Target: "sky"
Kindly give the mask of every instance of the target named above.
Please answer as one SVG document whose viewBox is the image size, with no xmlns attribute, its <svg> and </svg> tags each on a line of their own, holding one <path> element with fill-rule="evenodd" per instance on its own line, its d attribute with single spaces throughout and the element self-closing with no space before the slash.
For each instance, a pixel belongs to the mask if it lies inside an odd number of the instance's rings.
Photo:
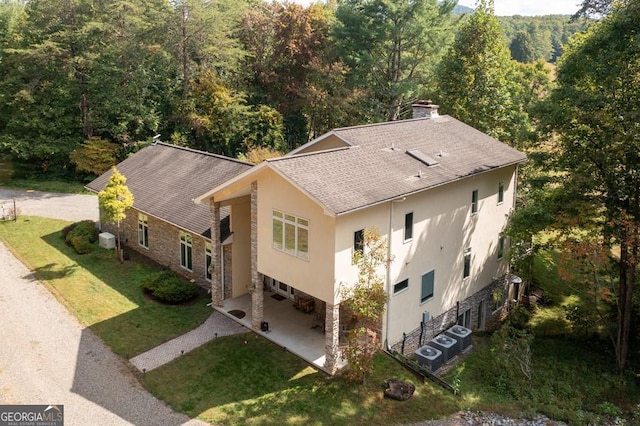
<svg viewBox="0 0 640 426">
<path fill-rule="evenodd" d="M 495 14 L 499 16 L 522 15 L 527 16 L 538 15 L 561 14 L 572 15 L 578 10 L 582 0 L 494 0 L 495 10 Z M 475 0 L 459 0 L 458 4 L 473 8 L 475 4 Z"/>
<path fill-rule="evenodd" d="M 521 15 L 528 16 L 558 14 L 572 15 L 578 10 L 581 0 L 494 0 L 495 10 L 495 15 L 500 16 Z M 459 0 L 458 4 L 474 8 L 476 0 Z M 309 5 L 314 0 L 292 0 L 293 2 L 304 5 Z"/>
</svg>

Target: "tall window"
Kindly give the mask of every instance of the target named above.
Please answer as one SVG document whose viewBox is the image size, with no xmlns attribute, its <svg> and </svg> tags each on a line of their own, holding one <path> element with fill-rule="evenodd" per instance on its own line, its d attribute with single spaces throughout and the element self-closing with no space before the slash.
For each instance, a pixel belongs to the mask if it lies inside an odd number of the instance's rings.
<svg viewBox="0 0 640 426">
<path fill-rule="evenodd" d="M 464 252 L 464 260 L 463 275 L 463 279 L 467 279 L 470 275 L 471 269 L 471 248 L 467 248 Z"/>
<path fill-rule="evenodd" d="M 212 243 L 208 242 L 206 242 L 205 247 L 205 277 L 207 281 L 211 281 L 212 277 L 212 272 L 211 268 L 212 264 Z"/>
<path fill-rule="evenodd" d="M 421 304 L 422 303 L 432 298 L 434 294 L 434 283 L 435 271 L 431 271 L 421 276 L 422 278 L 421 300 Z"/>
<path fill-rule="evenodd" d="M 273 247 L 280 250 L 303 259 L 308 259 L 308 244 L 309 220 L 301 218 L 275 210 L 274 209 L 272 217 Z"/>
<path fill-rule="evenodd" d="M 149 247 L 148 238 L 148 218 L 146 214 L 139 213 L 138 218 L 138 242 L 140 246 L 147 248 Z"/>
<path fill-rule="evenodd" d="M 405 214 L 404 235 L 404 240 L 405 242 L 411 240 L 413 236 L 413 212 Z"/>
<path fill-rule="evenodd" d="M 478 212 L 478 190 L 473 190 L 472 192 L 472 196 L 471 213 L 474 214 Z"/>
<path fill-rule="evenodd" d="M 500 204 L 504 202 L 504 182 L 499 182 L 498 187 L 498 201 L 497 199 L 498 204 Z"/>
<path fill-rule="evenodd" d="M 394 294 L 398 293 L 408 288 L 408 279 L 406 279 L 394 285 Z"/>
<path fill-rule="evenodd" d="M 354 242 L 353 249 L 354 247 L 354 252 L 358 251 L 362 252 L 364 248 L 364 231 L 362 228 L 361 230 L 355 231 L 354 234 Z"/>
<path fill-rule="evenodd" d="M 503 258 L 504 254 L 504 247 L 505 241 L 504 236 L 500 236 L 498 240 L 497 253 L 497 259 L 500 260 Z"/>
<path fill-rule="evenodd" d="M 191 235 L 181 231 L 180 234 L 180 265 L 184 268 L 190 271 L 193 269 L 192 260 L 192 237 Z"/>
</svg>

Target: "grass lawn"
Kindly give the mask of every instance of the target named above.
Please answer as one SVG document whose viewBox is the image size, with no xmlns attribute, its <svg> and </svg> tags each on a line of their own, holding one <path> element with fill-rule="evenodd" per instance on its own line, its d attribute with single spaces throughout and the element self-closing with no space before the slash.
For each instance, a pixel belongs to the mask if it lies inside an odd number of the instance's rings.
<svg viewBox="0 0 640 426">
<path fill-rule="evenodd" d="M 430 382 L 423 383 L 385 354 L 377 355 L 375 372 L 368 380 L 366 385 L 353 385 L 340 376 L 332 378 L 313 368 L 297 357 L 253 333 L 220 338 L 160 368 L 147 373 L 142 378 L 144 386 L 175 409 L 214 424 L 281 425 L 383 425 L 408 423 L 440 418 L 457 411 L 460 407 L 458 398 Z M 413 397 L 406 403 L 383 398 L 383 382 L 392 377 L 408 380 L 417 386 Z"/>
<path fill-rule="evenodd" d="M 461 409 L 476 411 L 493 411 L 519 417 L 521 413 L 543 413 L 554 419 L 576 424 L 602 424 L 623 416 L 631 424 L 640 417 L 640 393 L 634 375 L 616 375 L 611 345 L 599 335 L 575 333 L 562 305 L 588 306 L 558 275 L 552 255 L 537 260 L 535 273 L 551 303 L 534 310 L 526 326 L 534 335 L 530 348 L 531 381 L 522 376 L 518 360 L 512 357 L 506 367 L 500 360 L 516 351 L 495 344 L 497 334 L 473 333 L 474 350 L 444 377 L 462 391 L 457 397 L 429 382 L 423 383 L 389 357 L 381 353 L 376 359 L 375 370 L 365 385 L 353 385 L 341 376 L 329 377 L 280 347 L 252 333 L 219 338 L 141 377 L 144 386 L 176 410 L 215 424 L 341 425 L 354 424 L 379 425 L 412 423 L 445 417 Z M 120 265 L 113 252 L 97 248 L 89 255 L 78 255 L 64 244 L 59 232 L 68 222 L 34 217 L 22 217 L 16 222 L 0 222 L 0 238 L 83 324 L 95 331 L 116 353 L 129 358 L 200 324 L 210 313 L 205 295 L 192 304 L 184 306 L 166 306 L 145 298 L 139 288 L 140 279 L 156 269 L 136 257 Z M 409 380 L 416 385 L 416 394 L 409 401 L 401 402 L 385 399 L 382 392 L 383 381 L 390 378 Z"/>
<path fill-rule="evenodd" d="M 205 292 L 194 303 L 184 306 L 167 306 L 148 299 L 142 294 L 139 285 L 142 278 L 157 269 L 135 259 L 121 264 L 117 261 L 114 252 L 97 248 L 91 254 L 79 255 L 64 243 L 60 231 L 69 222 L 37 217 L 22 217 L 16 222 L 0 222 L 0 238 L 51 291 L 55 296 L 84 325 L 91 328 L 116 353 L 127 358 L 134 356 L 195 327 L 204 321 L 211 312 Z"/>
</svg>

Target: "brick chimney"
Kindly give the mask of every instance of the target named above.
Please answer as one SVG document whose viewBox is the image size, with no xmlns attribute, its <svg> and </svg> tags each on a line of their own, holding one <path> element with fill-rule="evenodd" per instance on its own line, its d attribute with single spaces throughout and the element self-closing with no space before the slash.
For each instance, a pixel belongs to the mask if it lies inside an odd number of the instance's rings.
<svg viewBox="0 0 640 426">
<path fill-rule="evenodd" d="M 429 100 L 422 100 L 412 104 L 412 118 L 434 118 L 439 117 L 438 110 L 439 106 L 434 104 Z"/>
</svg>

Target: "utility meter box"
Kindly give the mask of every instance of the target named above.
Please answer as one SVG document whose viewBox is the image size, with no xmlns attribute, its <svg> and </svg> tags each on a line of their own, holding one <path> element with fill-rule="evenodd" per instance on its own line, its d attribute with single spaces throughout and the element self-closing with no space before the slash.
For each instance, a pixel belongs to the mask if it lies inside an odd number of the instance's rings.
<svg viewBox="0 0 640 426">
<path fill-rule="evenodd" d="M 112 234 L 107 232 L 104 232 L 99 234 L 99 246 L 106 249 L 114 249 L 116 245 L 115 238 L 116 237 Z"/>
</svg>

